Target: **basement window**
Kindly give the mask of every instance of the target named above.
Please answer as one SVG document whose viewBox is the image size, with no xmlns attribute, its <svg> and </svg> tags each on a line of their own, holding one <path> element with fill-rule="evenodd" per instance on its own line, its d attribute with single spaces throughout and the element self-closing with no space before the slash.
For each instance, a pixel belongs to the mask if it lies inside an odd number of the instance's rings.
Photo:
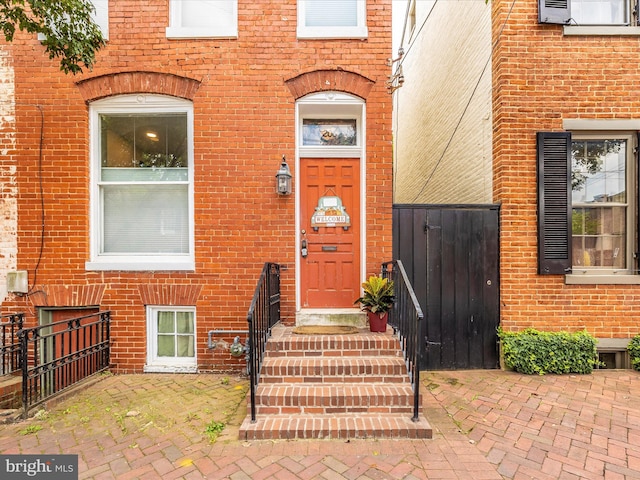
<svg viewBox="0 0 640 480">
<path fill-rule="evenodd" d="M 177 307 L 147 306 L 147 362 L 144 369 L 145 372 L 195 372 L 197 368 L 196 362 L 195 317 L 195 307 Z"/>
</svg>

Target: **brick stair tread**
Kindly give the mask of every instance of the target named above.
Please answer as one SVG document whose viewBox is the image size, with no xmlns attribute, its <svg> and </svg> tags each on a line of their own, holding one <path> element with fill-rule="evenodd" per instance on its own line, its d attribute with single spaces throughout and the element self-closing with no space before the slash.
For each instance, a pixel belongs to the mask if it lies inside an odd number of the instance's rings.
<svg viewBox="0 0 640 480">
<path fill-rule="evenodd" d="M 362 383 L 381 382 L 399 383 L 407 380 L 405 361 L 400 357 L 363 357 L 356 358 L 348 357 L 310 357 L 293 358 L 285 357 L 266 357 L 261 372 L 261 382 L 272 383 L 286 381 L 291 383 L 306 382 L 330 383 L 338 380 Z"/>
<path fill-rule="evenodd" d="M 355 415 L 343 414 L 325 415 L 278 415 L 258 416 L 255 423 L 251 423 L 250 418 L 246 417 L 240 428 L 240 440 L 303 439 L 339 439 L 362 438 L 398 438 L 431 439 L 433 434 L 432 428 L 424 417 L 420 415 L 417 422 L 412 421 L 411 415 L 401 414 L 361 414 Z"/>
</svg>

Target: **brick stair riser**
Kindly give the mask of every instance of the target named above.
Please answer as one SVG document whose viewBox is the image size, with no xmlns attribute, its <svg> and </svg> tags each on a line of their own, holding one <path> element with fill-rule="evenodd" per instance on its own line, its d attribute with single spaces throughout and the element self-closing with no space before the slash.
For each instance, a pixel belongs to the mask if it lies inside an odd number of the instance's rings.
<svg viewBox="0 0 640 480">
<path fill-rule="evenodd" d="M 339 387 L 320 387 L 300 388 L 277 386 L 272 387 L 264 385 L 259 387 L 256 396 L 257 405 L 256 412 L 263 414 L 324 414 L 347 413 L 412 413 L 414 398 L 410 388 L 376 388 L 362 390 L 356 387 L 343 388 Z"/>
<path fill-rule="evenodd" d="M 268 359 L 263 366 L 261 376 L 261 383 L 307 383 L 311 382 L 324 383 L 334 382 L 339 383 L 349 382 L 360 383 L 380 383 L 384 382 L 399 383 L 406 381 L 406 368 L 403 361 L 399 359 L 394 359 L 386 362 L 376 359 L 353 360 L 349 362 L 338 359 L 333 362 L 329 360 L 321 361 L 309 360 L 309 361 L 290 359 L 283 361 L 276 361 L 279 359 Z"/>
<path fill-rule="evenodd" d="M 371 438 L 375 439 L 379 438 L 394 439 L 418 439 L 431 438 L 431 434 L 423 431 L 415 431 L 403 432 L 378 430 L 360 431 L 338 431 L 328 428 L 321 430 L 306 430 L 304 426 L 297 431 L 292 431 L 289 429 L 284 429 L 280 432 L 274 431 L 261 431 L 246 433 L 242 438 L 248 441 L 253 440 L 291 440 L 296 439 L 307 440 L 316 439 L 320 440 L 324 439 L 331 440 L 345 440 L 355 438 Z"/>
<path fill-rule="evenodd" d="M 351 375 L 315 376 L 310 376 L 294 375 L 289 375 L 277 377 L 270 375 L 261 376 L 260 383 L 269 385 L 286 383 L 287 384 L 311 384 L 318 383 L 322 384 L 343 383 L 350 383 L 363 384 L 378 383 L 401 384 L 406 381 L 398 376 L 380 376 L 368 374 L 366 376 L 356 375 Z"/>
<path fill-rule="evenodd" d="M 268 355 L 273 358 L 281 357 L 294 358 L 303 358 L 336 357 L 368 357 L 374 354 L 377 356 L 396 356 L 400 357 L 400 353 L 392 349 L 387 350 L 379 350 L 375 352 L 355 350 L 329 350 L 320 352 L 316 351 L 294 350 L 287 350 L 269 351 Z"/>
<path fill-rule="evenodd" d="M 432 430 L 418 427 L 405 417 L 401 418 L 388 416 L 383 419 L 337 415 L 324 418 L 311 418 L 284 416 L 272 416 L 262 420 L 263 425 L 256 424 L 248 425 L 241 432 L 241 439 L 252 440 L 301 439 L 339 439 L 362 438 L 402 438 L 406 439 L 431 438 Z"/>
<path fill-rule="evenodd" d="M 354 406 L 334 407 L 294 406 L 274 406 L 258 405 L 256 408 L 256 415 L 328 415 L 341 414 L 370 414 L 374 413 L 378 414 L 391 415 L 400 414 L 410 416 L 413 410 L 411 406 L 368 407 L 358 407 Z M 246 413 L 250 413 L 248 409 Z"/>
<path fill-rule="evenodd" d="M 398 341 L 392 338 L 386 337 L 366 339 L 350 338 L 346 338 L 339 340 L 335 340 L 330 337 L 316 340 L 312 338 L 302 338 L 295 340 L 276 340 L 268 343 L 266 349 L 269 356 L 274 357 L 282 356 L 301 357 L 348 356 L 399 356 Z"/>
</svg>

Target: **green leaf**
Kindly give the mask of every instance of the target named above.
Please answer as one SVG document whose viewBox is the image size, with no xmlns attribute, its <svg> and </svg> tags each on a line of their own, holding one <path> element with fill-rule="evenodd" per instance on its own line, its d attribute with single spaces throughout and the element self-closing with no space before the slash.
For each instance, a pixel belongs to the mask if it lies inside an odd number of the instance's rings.
<svg viewBox="0 0 640 480">
<path fill-rule="evenodd" d="M 90 0 L 0 0 L 0 28 L 7 41 L 13 41 L 16 30 L 44 35 L 42 43 L 50 59 L 57 58 L 60 63 L 60 68 L 63 72 L 76 74 L 82 72 L 84 68 L 91 69 L 95 62 L 95 54 L 105 43 L 99 27 L 93 20 L 94 7 Z"/>
</svg>

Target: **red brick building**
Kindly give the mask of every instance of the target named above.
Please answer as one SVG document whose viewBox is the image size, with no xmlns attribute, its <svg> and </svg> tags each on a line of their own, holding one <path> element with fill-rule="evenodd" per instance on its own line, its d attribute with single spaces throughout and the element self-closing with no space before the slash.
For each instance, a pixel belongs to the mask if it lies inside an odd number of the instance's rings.
<svg viewBox="0 0 640 480">
<path fill-rule="evenodd" d="M 386 89 L 391 40 L 391 0 L 371 0 L 250 2 L 243 0 L 96 0 L 97 18 L 108 40 L 92 70 L 76 76 L 62 74 L 55 62 L 47 59 L 37 37 L 23 34 L 2 48 L 2 83 L 14 91 L 14 102 L 3 103 L 1 181 L 3 188 L 3 281 L 8 271 L 27 271 L 28 292 L 4 294 L 3 311 L 24 311 L 32 325 L 91 311 L 112 311 L 112 362 L 115 372 L 189 371 L 237 368 L 244 362 L 230 357 L 228 350 L 206 348 L 210 330 L 245 330 L 247 311 L 264 262 L 281 263 L 282 319 L 288 323 L 315 321 L 328 313 L 352 314 L 362 279 L 391 257 L 392 152 L 391 99 Z M 277 194 L 275 177 L 284 155 L 294 177 L 292 194 Z M 316 208 L 325 208 L 325 221 L 315 230 L 310 219 Z M 309 256 L 300 255 L 306 241 Z M 331 217 L 340 204 L 346 209 Z M 218 338 L 230 342 L 234 334 Z"/>
<path fill-rule="evenodd" d="M 630 338 L 640 333 L 639 217 L 638 152 L 640 109 L 638 51 L 640 44 L 640 29 L 633 2 L 625 0 L 582 1 L 512 0 L 441 2 L 432 5 L 413 0 L 408 2 L 402 65 L 405 81 L 395 97 L 401 115 L 399 125 L 396 201 L 411 203 L 450 204 L 460 203 L 500 205 L 500 327 L 513 331 L 532 327 L 542 330 L 587 331 L 598 338 L 601 351 L 623 352 Z"/>
<path fill-rule="evenodd" d="M 639 333 L 640 280 L 638 262 L 639 225 L 638 220 L 638 133 L 640 129 L 640 104 L 637 81 L 640 70 L 636 61 L 640 31 L 631 3 L 624 0 L 605 1 L 594 9 L 586 2 L 571 0 L 549 9 L 548 1 L 527 1 L 512 9 L 509 1 L 493 3 L 493 38 L 496 43 L 493 66 L 494 158 L 494 199 L 502 204 L 502 323 L 510 329 L 537 327 L 542 329 L 587 330 L 600 340 L 600 346 L 613 345 L 622 350 L 629 338 Z"/>
</svg>

